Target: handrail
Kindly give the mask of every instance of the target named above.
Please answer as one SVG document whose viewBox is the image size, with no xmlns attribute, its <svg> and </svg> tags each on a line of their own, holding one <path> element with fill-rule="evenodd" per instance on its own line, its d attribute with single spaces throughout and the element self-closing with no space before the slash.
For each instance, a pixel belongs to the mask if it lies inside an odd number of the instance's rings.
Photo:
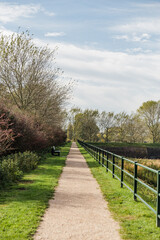
<svg viewBox="0 0 160 240">
<path fill-rule="evenodd" d="M 105 167 L 107 172 L 111 172 L 113 178 L 116 177 L 121 183 L 121 189 L 124 185 L 125 186 L 133 193 L 134 201 L 138 198 L 151 210 L 156 214 L 156 223 L 157 227 L 160 227 L 160 171 L 151 168 L 143 165 L 135 161 L 125 158 L 121 156 L 108 151 L 95 146 L 96 145 L 89 144 L 82 141 L 78 140 L 78 143 L 88 151 L 92 156 L 94 158 L 104 167 Z M 141 184 L 145 187 L 153 192 L 157 197 L 157 205 L 156 210 L 154 209 L 137 193 L 137 183 Z M 156 190 L 150 186 L 146 184 L 143 180 L 138 177 L 138 166 L 156 174 L 157 174 L 157 188 Z M 134 175 L 133 175 L 124 169 L 124 161 L 134 164 Z M 133 189 L 125 182 L 124 181 L 124 173 L 126 174 L 133 179 L 134 184 Z M 121 160 L 121 166 L 118 166 L 115 162 L 115 157 Z M 119 178 L 115 173 L 115 167 L 119 169 L 121 172 Z M 112 170 L 110 169 L 109 168 L 109 164 L 112 165 Z M 110 161 L 109 156 L 112 157 Z"/>
</svg>

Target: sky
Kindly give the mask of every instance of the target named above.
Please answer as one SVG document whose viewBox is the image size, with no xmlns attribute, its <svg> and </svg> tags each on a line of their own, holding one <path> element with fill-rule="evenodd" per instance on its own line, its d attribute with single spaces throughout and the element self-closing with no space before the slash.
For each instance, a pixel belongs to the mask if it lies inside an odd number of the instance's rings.
<svg viewBox="0 0 160 240">
<path fill-rule="evenodd" d="M 128 113 L 134 112 L 141 106 L 143 102 L 150 100 L 160 100 L 160 0 L 134 0 L 83 0 L 79 1 L 71 0 L 18 0 L 12 1 L 0 1 L 0 32 L 4 34 L 9 34 L 13 32 L 17 32 L 19 27 L 22 30 L 28 30 L 32 33 L 36 43 L 40 45 L 48 44 L 51 49 L 58 47 L 56 58 L 56 66 L 62 69 L 64 72 L 59 81 L 66 84 L 69 80 L 74 81 L 73 94 L 68 107 L 79 107 L 83 109 L 97 109 L 100 111 L 113 111 L 117 113 L 124 111 Z"/>
</svg>

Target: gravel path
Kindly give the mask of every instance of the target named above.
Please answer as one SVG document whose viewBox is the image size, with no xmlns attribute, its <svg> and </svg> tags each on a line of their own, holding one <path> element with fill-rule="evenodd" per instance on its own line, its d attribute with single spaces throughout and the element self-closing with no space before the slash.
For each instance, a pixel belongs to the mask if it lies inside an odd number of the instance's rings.
<svg viewBox="0 0 160 240">
<path fill-rule="evenodd" d="M 118 231 L 119 227 L 118 223 L 113 220 L 109 211 L 107 208 L 107 204 L 103 197 L 99 187 L 96 181 L 93 177 L 82 155 L 77 147 L 75 143 L 73 143 L 69 154 L 67 158 L 66 165 L 63 170 L 58 186 L 55 193 L 54 199 L 50 200 L 49 207 L 46 212 L 38 229 L 34 237 L 35 240 L 119 240 L 121 239 Z"/>
</svg>

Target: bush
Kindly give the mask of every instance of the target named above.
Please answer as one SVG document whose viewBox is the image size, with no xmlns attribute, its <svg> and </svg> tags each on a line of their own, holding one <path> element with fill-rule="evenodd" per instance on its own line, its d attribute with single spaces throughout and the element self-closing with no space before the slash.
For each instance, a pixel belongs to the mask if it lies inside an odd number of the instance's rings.
<svg viewBox="0 0 160 240">
<path fill-rule="evenodd" d="M 9 125 L 9 120 L 10 119 L 6 118 L 5 114 L 1 114 L 0 117 L 0 155 L 4 154 L 5 153 L 9 150 L 11 150 L 11 147 L 14 141 L 16 136 L 15 135 L 12 129 L 10 129 L 11 125 L 10 123 Z"/>
<path fill-rule="evenodd" d="M 23 175 L 23 172 L 19 169 L 17 161 L 13 160 L 12 158 L 8 158 L 7 160 L 4 159 L 0 164 L 0 185 L 7 185 L 9 184 L 17 181 L 20 180 Z"/>
<path fill-rule="evenodd" d="M 35 153 L 28 151 L 27 151 L 23 153 L 19 153 L 8 155 L 7 157 L 3 157 L 0 164 L 0 185 L 6 185 L 6 184 L 15 182 L 19 180 L 20 180 L 23 175 L 24 172 L 28 172 L 36 168 L 40 159 L 40 157 Z"/>
<path fill-rule="evenodd" d="M 43 130 L 41 124 L 34 119 L 35 118 L 28 115 L 28 114 L 24 112 L 20 112 L 17 108 L 13 108 L 9 111 L 3 104 L 0 104 L 0 117 L 2 114 L 4 122 L 5 121 L 9 121 L 6 123 L 10 126 L 6 129 L 13 132 L 13 133 L 16 137 L 15 141 L 13 141 L 12 145 L 12 149 L 14 149 L 22 152 L 28 150 L 30 151 L 37 150 L 44 148 L 48 145 L 48 142 L 46 134 Z"/>
<path fill-rule="evenodd" d="M 12 107 L 12 110 L 8 110 L 8 109 L 4 104 L 0 103 L 0 123 L 4 128 L 0 127 L 0 143 L 3 141 L 5 147 L 0 152 L 1 155 L 8 154 L 17 151 L 23 152 L 26 151 L 38 151 L 43 149 L 49 146 L 55 145 L 55 146 L 63 144 L 66 140 L 66 133 L 59 127 L 54 127 L 47 124 L 41 123 L 36 119 L 32 116 L 28 115 L 28 113 L 20 111 L 16 107 Z M 0 147 L 0 151 L 1 149 L 3 147 Z"/>
<path fill-rule="evenodd" d="M 66 132 L 62 130 L 63 129 L 56 127 L 58 128 L 50 128 L 46 129 L 47 134 L 48 138 L 49 146 L 55 145 L 56 146 L 62 145 L 65 141 L 66 143 L 67 136 Z"/>
</svg>

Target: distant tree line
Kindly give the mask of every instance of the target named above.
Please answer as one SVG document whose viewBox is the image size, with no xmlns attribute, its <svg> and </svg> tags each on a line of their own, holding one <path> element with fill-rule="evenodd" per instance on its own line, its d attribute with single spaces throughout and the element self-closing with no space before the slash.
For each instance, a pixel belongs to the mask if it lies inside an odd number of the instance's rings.
<svg viewBox="0 0 160 240">
<path fill-rule="evenodd" d="M 128 142 L 132 143 L 139 142 L 160 142 L 160 101 L 147 101 L 142 104 L 139 109 L 137 109 L 136 113 L 128 114 L 125 112 L 121 112 L 117 114 L 113 112 L 108 112 L 104 111 L 100 113 L 98 110 L 91 110 L 87 109 L 83 111 L 78 108 L 71 109 L 68 116 L 69 122 L 68 126 L 67 135 L 68 139 L 78 139 L 86 141 L 115 142 Z"/>
<path fill-rule="evenodd" d="M 22 151 L 27 150 L 39 149 L 52 144 L 57 144 L 65 140 L 66 134 L 63 129 L 63 125 L 65 113 L 63 109 L 66 102 L 69 99 L 71 91 L 71 85 L 69 84 L 65 85 L 57 79 L 61 76 L 61 70 L 55 66 L 55 57 L 56 47 L 54 50 L 50 50 L 48 46 L 42 47 L 35 44 L 32 37 L 28 31 L 25 32 L 15 33 L 9 36 L 0 34 L 0 155 L 5 154 L 7 151 L 16 150 Z"/>
</svg>

